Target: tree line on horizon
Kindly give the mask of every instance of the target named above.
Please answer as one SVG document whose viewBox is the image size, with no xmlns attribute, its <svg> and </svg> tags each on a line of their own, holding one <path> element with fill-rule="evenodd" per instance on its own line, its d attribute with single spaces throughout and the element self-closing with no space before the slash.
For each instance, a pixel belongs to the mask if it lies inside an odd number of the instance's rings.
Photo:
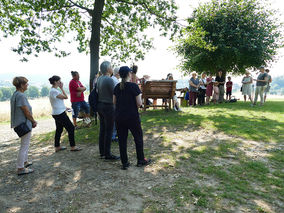
<svg viewBox="0 0 284 213">
<path fill-rule="evenodd" d="M 40 88 L 39 88 L 35 86 L 29 86 L 28 90 L 25 93 L 27 96 L 28 97 L 32 99 L 42 97 L 47 97 L 49 94 L 49 88 L 47 86 L 43 86 Z M 10 99 L 15 91 L 15 87 L 0 87 L 0 101 L 5 101 L 10 100 Z"/>
<path fill-rule="evenodd" d="M 48 97 L 49 93 L 49 87 L 45 85 L 41 86 L 40 88 L 36 86 L 31 85 L 25 93 L 29 98 L 33 99 L 43 97 Z M 279 95 L 284 96 L 284 75 L 273 78 L 273 79 L 271 86 L 270 93 L 270 94 L 275 95 Z M 0 84 L 0 101 L 5 101 L 10 100 L 15 90 L 15 87 L 11 86 L 4 86 Z M 233 92 L 236 92 L 240 91 L 241 85 L 241 83 L 235 83 L 233 87 Z M 64 85 L 64 89 L 68 95 L 69 93 L 69 89 L 65 86 Z M 86 85 L 87 89 L 90 85 Z"/>
</svg>

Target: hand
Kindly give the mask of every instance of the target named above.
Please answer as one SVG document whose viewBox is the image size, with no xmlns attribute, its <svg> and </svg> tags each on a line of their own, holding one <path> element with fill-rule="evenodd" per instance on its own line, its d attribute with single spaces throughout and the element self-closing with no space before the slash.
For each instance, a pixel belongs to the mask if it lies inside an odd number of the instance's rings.
<svg viewBox="0 0 284 213">
<path fill-rule="evenodd" d="M 59 87 L 61 90 L 63 88 L 63 84 L 64 83 L 60 82 Z"/>
<path fill-rule="evenodd" d="M 37 126 L 37 122 L 35 120 L 32 124 L 32 128 L 35 128 Z"/>
<path fill-rule="evenodd" d="M 255 81 L 257 81 L 257 79 L 252 79 Z"/>
</svg>

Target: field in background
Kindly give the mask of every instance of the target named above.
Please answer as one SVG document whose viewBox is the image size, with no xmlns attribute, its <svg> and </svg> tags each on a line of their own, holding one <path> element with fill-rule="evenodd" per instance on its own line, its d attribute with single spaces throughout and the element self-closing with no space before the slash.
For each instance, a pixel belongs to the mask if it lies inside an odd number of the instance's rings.
<svg viewBox="0 0 284 213">
<path fill-rule="evenodd" d="M 33 110 L 33 114 L 36 120 L 37 119 L 47 118 L 47 117 L 51 118 L 51 106 L 48 97 L 44 97 L 46 98 L 40 98 L 32 100 L 28 100 L 31 105 Z M 4 102 L 0 102 L 0 123 L 8 123 L 10 120 L 10 101 L 6 101 Z M 71 105 L 71 104 L 68 99 L 65 103 L 66 107 L 70 107 Z"/>
</svg>

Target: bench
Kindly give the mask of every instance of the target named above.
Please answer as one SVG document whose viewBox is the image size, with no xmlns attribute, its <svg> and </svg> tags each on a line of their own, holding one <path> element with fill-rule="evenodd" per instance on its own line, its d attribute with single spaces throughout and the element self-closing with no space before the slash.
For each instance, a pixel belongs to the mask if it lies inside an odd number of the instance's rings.
<svg viewBox="0 0 284 213">
<path fill-rule="evenodd" d="M 175 95 L 176 87 L 176 82 L 178 81 L 172 80 L 152 80 L 154 81 L 150 81 L 142 82 L 141 86 L 143 103 L 144 106 L 143 107 L 144 111 L 146 111 L 146 108 L 149 107 L 163 107 L 167 109 L 171 109 L 171 102 L 173 101 L 169 101 L 169 105 L 168 107 L 167 103 L 164 105 L 157 105 L 153 106 L 151 105 L 147 105 L 147 99 L 151 98 L 152 99 L 167 99 L 172 100 L 173 96 Z"/>
</svg>

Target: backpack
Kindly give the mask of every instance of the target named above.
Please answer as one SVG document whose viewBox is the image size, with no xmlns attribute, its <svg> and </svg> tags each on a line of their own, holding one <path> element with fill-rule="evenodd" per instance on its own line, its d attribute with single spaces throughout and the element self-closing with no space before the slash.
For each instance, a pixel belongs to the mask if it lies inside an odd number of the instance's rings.
<svg viewBox="0 0 284 213">
<path fill-rule="evenodd" d="M 89 103 L 90 107 L 92 110 L 92 111 L 96 113 L 98 110 L 97 111 L 98 100 L 97 85 L 96 83 L 88 98 Z"/>
</svg>

